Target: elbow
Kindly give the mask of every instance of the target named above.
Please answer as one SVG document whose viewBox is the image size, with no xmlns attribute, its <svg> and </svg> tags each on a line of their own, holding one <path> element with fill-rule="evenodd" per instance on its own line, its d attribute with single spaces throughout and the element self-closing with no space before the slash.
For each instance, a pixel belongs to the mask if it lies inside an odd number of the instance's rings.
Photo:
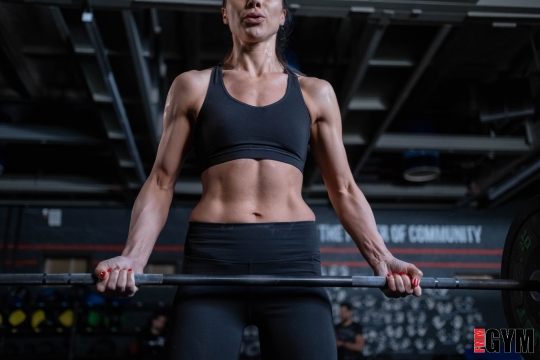
<svg viewBox="0 0 540 360">
<path fill-rule="evenodd" d="M 152 189 L 152 191 L 163 192 L 168 192 L 172 193 L 174 190 L 176 177 L 165 173 L 160 171 L 156 171 L 151 173 L 145 183 L 149 185 L 149 189 Z"/>
<path fill-rule="evenodd" d="M 157 177 L 155 182 L 158 189 L 162 191 L 172 191 L 174 190 L 174 186 L 175 184 L 168 178 L 163 178 Z"/>
<path fill-rule="evenodd" d="M 345 196 L 347 197 L 356 195 L 358 193 L 359 189 L 357 185 L 354 181 L 348 181 L 342 185 L 338 188 L 338 192 L 341 196 Z"/>
<path fill-rule="evenodd" d="M 165 190 L 165 191 L 174 189 L 175 184 L 180 171 L 180 167 L 173 167 L 169 165 L 168 167 L 166 163 L 162 163 L 155 167 L 152 172 L 150 176 L 157 187 L 161 190 Z"/>
<path fill-rule="evenodd" d="M 349 181 L 340 182 L 335 186 L 328 188 L 328 193 L 330 198 L 333 203 L 355 198 L 360 194 L 360 190 L 357 184 L 353 180 Z"/>
</svg>

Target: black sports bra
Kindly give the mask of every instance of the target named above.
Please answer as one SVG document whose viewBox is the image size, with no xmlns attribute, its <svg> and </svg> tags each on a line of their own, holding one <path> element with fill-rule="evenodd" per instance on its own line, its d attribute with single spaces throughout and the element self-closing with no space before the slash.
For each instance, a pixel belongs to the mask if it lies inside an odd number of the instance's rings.
<svg viewBox="0 0 540 360">
<path fill-rule="evenodd" d="M 299 82 L 297 76 L 287 69 L 288 83 L 286 92 L 283 98 L 272 104 L 258 107 L 244 103 L 234 98 L 227 92 L 223 80 L 222 66 L 213 67 L 209 88 L 196 122 L 194 137 L 194 148 L 197 159 L 201 166 L 203 171 L 209 167 L 221 163 L 241 158 L 262 159 L 274 160 L 290 164 L 296 167 L 302 172 L 305 164 L 310 135 L 311 119 L 302 95 Z"/>
</svg>

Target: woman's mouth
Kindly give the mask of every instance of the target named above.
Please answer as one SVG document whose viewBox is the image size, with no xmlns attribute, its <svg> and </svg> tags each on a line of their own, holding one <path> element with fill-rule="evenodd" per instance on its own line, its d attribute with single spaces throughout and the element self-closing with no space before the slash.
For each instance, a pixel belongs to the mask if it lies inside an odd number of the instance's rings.
<svg viewBox="0 0 540 360">
<path fill-rule="evenodd" d="M 264 21 L 265 19 L 265 17 L 261 14 L 256 13 L 252 13 L 250 14 L 249 14 L 244 17 L 244 21 L 249 24 L 258 24 Z"/>
</svg>

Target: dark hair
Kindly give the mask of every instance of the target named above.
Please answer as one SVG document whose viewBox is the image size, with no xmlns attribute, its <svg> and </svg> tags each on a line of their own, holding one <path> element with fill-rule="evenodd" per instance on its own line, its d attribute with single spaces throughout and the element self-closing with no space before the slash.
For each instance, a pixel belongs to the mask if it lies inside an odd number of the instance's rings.
<svg viewBox="0 0 540 360">
<path fill-rule="evenodd" d="M 151 328 L 153 325 L 152 326 L 153 321 L 157 319 L 162 316 L 166 318 L 166 324 L 170 323 L 169 322 L 169 312 L 164 309 L 158 309 L 153 312 L 150 317 L 147 321 L 147 328 Z"/>
<path fill-rule="evenodd" d="M 349 311 L 353 310 L 353 305 L 349 302 L 341 302 L 340 305 L 342 307 L 346 307 Z"/>
<path fill-rule="evenodd" d="M 284 69 L 290 68 L 284 55 L 284 51 L 288 44 L 289 36 L 292 32 L 293 26 L 293 18 L 291 9 L 288 4 L 286 0 L 282 0 L 282 6 L 285 11 L 286 9 L 286 15 L 284 25 L 280 26 L 277 33 L 276 38 L 276 46 L 275 50 L 278 61 Z M 222 64 L 231 56 L 233 48 L 232 42 L 226 54 L 219 64 Z M 222 0 L 222 7 L 225 8 L 226 6 L 227 0 Z"/>
<path fill-rule="evenodd" d="M 153 312 L 151 316 L 151 320 L 154 320 L 161 316 L 163 316 L 167 318 L 168 320 L 169 316 L 169 313 L 167 311 L 163 310 L 160 309 Z"/>
</svg>

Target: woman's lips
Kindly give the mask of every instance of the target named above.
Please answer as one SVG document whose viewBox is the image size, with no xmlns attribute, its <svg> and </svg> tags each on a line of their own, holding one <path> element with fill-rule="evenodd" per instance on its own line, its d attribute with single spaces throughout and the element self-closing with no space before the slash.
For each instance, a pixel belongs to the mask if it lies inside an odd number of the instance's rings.
<svg viewBox="0 0 540 360">
<path fill-rule="evenodd" d="M 264 21 L 265 19 L 265 17 L 263 16 L 246 16 L 244 19 L 245 22 L 249 24 L 258 24 Z"/>
</svg>

